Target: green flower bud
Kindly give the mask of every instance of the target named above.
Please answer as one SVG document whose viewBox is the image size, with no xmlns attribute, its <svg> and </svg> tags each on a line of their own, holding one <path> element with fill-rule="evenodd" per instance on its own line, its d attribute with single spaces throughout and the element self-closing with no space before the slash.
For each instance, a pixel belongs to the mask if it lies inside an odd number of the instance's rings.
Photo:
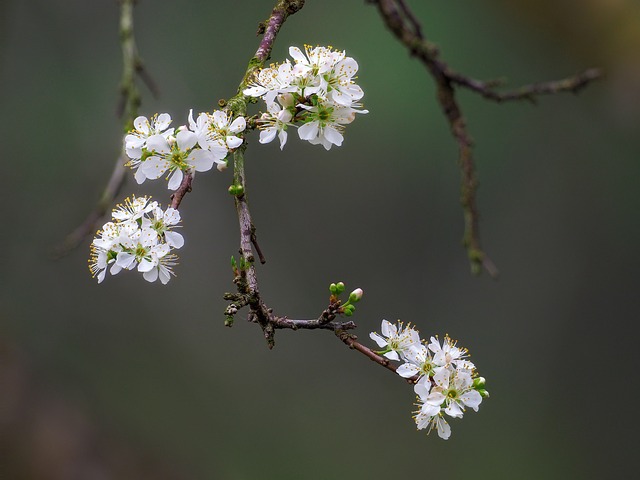
<svg viewBox="0 0 640 480">
<path fill-rule="evenodd" d="M 242 185 L 233 184 L 228 187 L 228 190 L 229 194 L 236 196 L 240 196 L 244 193 L 244 189 Z"/>
<path fill-rule="evenodd" d="M 478 377 L 473 380 L 473 388 L 478 390 L 484 388 L 486 381 L 484 377 Z"/>
<path fill-rule="evenodd" d="M 329 287 L 329 289 L 332 294 L 336 294 L 338 290 L 337 287 L 338 286 L 334 283 L 331 283 Z"/>
<path fill-rule="evenodd" d="M 352 292 L 351 293 L 349 297 L 349 301 L 352 303 L 356 303 L 357 302 L 361 299 L 363 295 L 363 291 L 361 288 L 357 288 Z"/>
<path fill-rule="evenodd" d="M 345 291 L 345 286 L 343 282 L 338 282 L 336 285 L 338 295 Z"/>
<path fill-rule="evenodd" d="M 480 389 L 478 390 L 477 390 L 483 398 L 488 398 L 490 396 L 488 391 L 484 389 Z"/>
</svg>

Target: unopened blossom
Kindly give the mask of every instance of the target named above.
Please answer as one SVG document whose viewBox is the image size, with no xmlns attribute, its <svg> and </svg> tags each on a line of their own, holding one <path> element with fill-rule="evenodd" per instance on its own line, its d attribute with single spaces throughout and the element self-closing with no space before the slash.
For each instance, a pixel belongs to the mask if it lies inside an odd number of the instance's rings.
<svg viewBox="0 0 640 480">
<path fill-rule="evenodd" d="M 398 326 L 392 324 L 386 320 L 382 320 L 381 329 L 382 336 L 374 332 L 370 332 L 370 338 L 376 342 L 380 348 L 384 349 L 383 355 L 389 359 L 399 361 L 401 357 L 405 358 L 409 350 L 420 345 L 420 340 L 418 332 L 409 325 L 403 326 L 402 322 L 398 322 Z"/>
</svg>

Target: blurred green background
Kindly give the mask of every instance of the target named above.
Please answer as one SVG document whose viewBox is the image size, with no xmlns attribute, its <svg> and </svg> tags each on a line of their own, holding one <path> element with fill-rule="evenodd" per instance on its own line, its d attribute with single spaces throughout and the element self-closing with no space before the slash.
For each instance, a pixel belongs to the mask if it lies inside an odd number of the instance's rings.
<svg viewBox="0 0 640 480">
<path fill-rule="evenodd" d="M 453 425 L 450 441 L 416 431 L 411 416 L 414 396 L 410 386 L 347 348 L 326 332 L 278 332 L 274 351 L 268 351 L 258 328 L 239 319 L 233 329 L 223 327 L 223 292 L 232 290 L 229 257 L 238 250 L 238 229 L 232 199 L 226 192 L 232 173 L 199 174 L 181 209 L 186 240 L 176 278 L 167 286 L 146 283 L 137 273 L 125 272 L 98 285 L 86 271 L 89 239 L 68 257 L 52 262 L 47 253 L 89 213 L 108 177 L 123 135 L 115 112 L 121 68 L 116 1 L 4 0 L 0 4 L 0 95 L 3 174 L 0 266 L 0 477 L 8 479 L 338 479 L 393 478 L 569 479 L 633 478 L 637 469 L 637 348 L 640 264 L 638 206 L 640 131 L 640 8 L 637 1 L 573 0 L 411 1 L 429 39 L 437 43 L 451 67 L 477 78 L 507 77 L 513 85 L 568 76 L 590 66 L 603 66 L 608 76 L 579 94 L 543 98 L 536 107 L 524 102 L 496 106 L 464 91 L 459 97 L 476 145 L 482 241 L 501 272 L 500 281 L 471 277 L 461 241 L 462 229 L 456 147 L 436 103 L 431 79 L 385 29 L 375 9 L 360 2 L 312 1 L 284 25 L 272 56 L 283 60 L 290 45 L 331 44 L 357 59 L 367 114 L 348 127 L 344 146 L 328 152 L 292 137 L 282 153 L 275 143 L 262 147 L 252 133 L 247 152 L 249 199 L 267 264 L 257 268 L 264 298 L 279 314 L 312 318 L 326 306 L 328 283 L 341 280 L 366 292 L 355 316 L 363 343 L 383 318 L 415 322 L 423 336 L 448 333 L 469 349 L 493 396 Z M 163 94 L 157 101 L 145 92 L 142 113 L 169 112 L 180 126 L 189 110 L 211 110 L 219 98 L 231 97 L 257 44 L 256 27 L 271 11 L 273 0 L 231 2 L 194 0 L 178 2 L 140 0 L 135 17 L 139 50 Z M 147 194 L 166 204 L 169 193 L 162 182 L 147 182 L 140 188 L 131 177 L 120 196 Z"/>
</svg>

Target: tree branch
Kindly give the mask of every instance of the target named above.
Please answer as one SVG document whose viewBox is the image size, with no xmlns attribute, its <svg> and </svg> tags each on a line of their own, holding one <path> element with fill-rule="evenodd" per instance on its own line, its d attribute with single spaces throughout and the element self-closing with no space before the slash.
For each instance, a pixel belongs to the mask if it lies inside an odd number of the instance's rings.
<svg viewBox="0 0 640 480">
<path fill-rule="evenodd" d="M 338 338 L 350 348 L 358 351 L 377 364 L 389 370 L 397 375 L 397 366 L 393 364 L 386 358 L 376 353 L 372 350 L 358 342 L 356 336 L 348 333 L 343 330 L 336 330 L 335 333 Z M 405 379 L 408 383 L 415 384 L 420 376 L 416 375 Z"/>
<path fill-rule="evenodd" d="M 181 183 L 177 190 L 170 196 L 171 201 L 170 206 L 177 210 L 184 196 L 188 193 L 192 191 L 192 185 L 193 177 L 191 173 L 185 172 Z"/>
<path fill-rule="evenodd" d="M 533 102 L 537 96 L 565 92 L 576 93 L 602 74 L 596 69 L 590 69 L 576 76 L 556 81 L 528 85 L 512 91 L 499 92 L 495 89 L 501 83 L 494 81 L 484 82 L 470 78 L 454 71 L 443 61 L 439 58 L 439 49 L 423 36 L 420 23 L 403 0 L 367 0 L 368 3 L 375 4 L 385 24 L 398 40 L 406 46 L 412 56 L 416 57 L 423 63 L 436 83 L 438 102 L 458 145 L 459 155 L 458 161 L 462 176 L 461 185 L 461 202 L 464 214 L 464 230 L 463 243 L 466 248 L 472 272 L 478 275 L 484 269 L 493 277 L 497 277 L 499 271 L 481 247 L 479 229 L 479 214 L 476 200 L 478 184 L 472 149 L 473 144 L 455 94 L 455 86 L 464 87 L 481 95 L 485 98 L 498 102 L 513 100 L 529 100 Z"/>
<path fill-rule="evenodd" d="M 119 90 L 120 96 L 116 109 L 117 116 L 123 118 L 123 129 L 128 132 L 133 126 L 133 121 L 138 115 L 138 109 L 141 103 L 140 93 L 135 82 L 136 74 L 141 78 L 156 98 L 159 93 L 156 84 L 145 69 L 142 61 L 139 56 L 134 34 L 134 28 L 133 11 L 136 0 L 119 0 L 120 6 L 120 23 L 119 32 L 123 63 L 123 70 Z M 54 248 L 54 257 L 59 258 L 65 256 L 78 246 L 88 236 L 94 233 L 102 218 L 110 209 L 115 199 L 126 180 L 126 170 L 124 166 L 127 160 L 122 150 L 115 162 L 110 178 L 94 210 L 90 212 L 86 219 L 58 246 Z"/>
</svg>

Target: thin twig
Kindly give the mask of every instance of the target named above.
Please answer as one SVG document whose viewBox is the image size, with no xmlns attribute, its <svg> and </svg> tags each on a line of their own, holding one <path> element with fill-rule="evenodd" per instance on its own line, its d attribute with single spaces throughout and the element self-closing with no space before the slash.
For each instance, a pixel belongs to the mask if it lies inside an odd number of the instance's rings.
<svg viewBox="0 0 640 480">
<path fill-rule="evenodd" d="M 256 233 L 249 209 L 244 164 L 244 151 L 247 145 L 243 144 L 233 154 L 234 176 L 234 184 L 240 188 L 241 194 L 235 196 L 235 203 L 240 229 L 240 250 L 245 265 L 242 274 L 245 282 L 236 283 L 240 293 L 247 295 L 248 303 L 250 309 L 249 320 L 260 324 L 269 349 L 274 347 L 275 324 L 272 320 L 273 316 L 260 297 L 257 277 L 254 264 L 253 246 L 255 246 L 262 263 L 265 257 L 257 245 Z M 273 9 L 269 18 L 263 26 L 264 35 L 254 56 L 251 60 L 239 85 L 237 94 L 226 102 L 225 108 L 236 116 L 246 116 L 247 105 L 251 100 L 243 94 L 243 90 L 247 87 L 256 73 L 262 68 L 269 57 L 279 30 L 288 17 L 301 9 L 304 5 L 304 0 L 279 0 Z"/>
<path fill-rule="evenodd" d="M 177 210 L 183 198 L 187 193 L 192 191 L 192 185 L 193 177 L 191 173 L 185 172 L 181 183 L 177 190 L 170 196 L 171 200 L 170 207 Z"/>
<path fill-rule="evenodd" d="M 135 80 L 137 74 L 149 88 L 155 98 L 159 94 L 157 86 L 144 67 L 143 63 L 138 54 L 134 33 L 134 24 L 133 15 L 135 0 L 120 0 L 120 37 L 123 65 L 123 69 L 119 92 L 120 96 L 116 108 L 117 117 L 122 117 L 124 131 L 130 130 L 133 126 L 133 121 L 137 117 L 141 99 Z M 122 151 L 116 160 L 109 180 L 94 210 L 90 212 L 84 221 L 58 246 L 54 248 L 54 257 L 59 258 L 66 255 L 81 244 L 86 237 L 94 233 L 104 215 L 108 212 L 126 179 L 126 169 L 124 165 L 127 160 Z"/>
<path fill-rule="evenodd" d="M 420 23 L 403 0 L 367 0 L 370 4 L 375 4 L 383 20 L 389 29 L 407 48 L 412 56 L 416 57 L 423 63 L 436 83 L 438 102 L 458 145 L 459 155 L 458 163 L 462 173 L 461 188 L 461 203 L 463 208 L 465 225 L 463 243 L 466 248 L 473 273 L 479 274 L 484 269 L 493 277 L 497 277 L 498 271 L 494 264 L 481 247 L 479 229 L 479 214 L 476 200 L 478 183 L 472 151 L 472 142 L 460 107 L 457 101 L 455 87 L 460 86 L 471 90 L 488 99 L 498 102 L 513 100 L 528 100 L 534 102 L 537 96 L 565 92 L 576 93 L 602 74 L 598 69 L 591 69 L 575 76 L 556 81 L 527 85 L 512 91 L 498 92 L 499 81 L 479 81 L 453 71 L 446 63 L 439 58 L 439 48 L 424 38 Z"/>
<path fill-rule="evenodd" d="M 84 222 L 68 235 L 62 243 L 54 249 L 52 257 L 58 259 L 66 255 L 76 248 L 86 237 L 94 232 L 103 217 L 112 207 L 114 198 L 117 196 L 124 182 L 126 171 L 124 153 L 116 160 L 111 177 L 108 182 L 95 209 L 88 215 Z"/>
<path fill-rule="evenodd" d="M 480 81 L 452 72 L 449 75 L 452 81 L 457 84 L 478 93 L 487 99 L 499 102 L 519 100 L 526 100 L 536 103 L 538 96 L 549 95 L 565 92 L 576 94 L 590 83 L 603 75 L 601 69 L 591 68 L 573 76 L 559 80 L 525 85 L 513 90 L 503 91 L 497 91 L 496 87 L 500 86 L 501 82 L 491 81 Z"/>
<path fill-rule="evenodd" d="M 380 355 L 357 341 L 357 337 L 342 330 L 336 330 L 335 333 L 338 338 L 350 348 L 358 351 L 377 364 L 387 369 L 396 374 L 397 374 L 397 366 L 393 364 L 386 358 Z M 416 375 L 405 379 L 408 383 L 415 384 L 420 376 Z"/>
</svg>

